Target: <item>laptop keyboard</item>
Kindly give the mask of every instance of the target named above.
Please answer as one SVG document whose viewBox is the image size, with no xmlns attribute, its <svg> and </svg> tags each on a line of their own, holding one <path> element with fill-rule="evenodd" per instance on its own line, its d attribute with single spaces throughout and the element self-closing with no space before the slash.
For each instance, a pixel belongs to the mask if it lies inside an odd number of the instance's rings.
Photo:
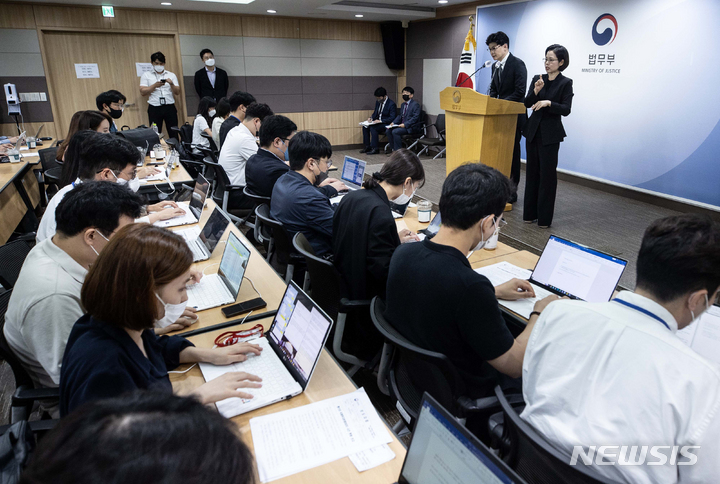
<svg viewBox="0 0 720 484">
<path fill-rule="evenodd" d="M 188 246 L 191 250 L 193 254 L 193 258 L 194 262 L 205 260 L 208 258 L 205 252 L 205 248 L 203 244 L 197 240 L 201 231 L 199 228 L 191 228 L 184 230 L 176 231 L 175 233 L 182 236 L 185 240 Z"/>
<path fill-rule="evenodd" d="M 199 310 L 202 310 L 227 304 L 234 302 L 225 284 L 217 274 L 212 274 L 203 277 L 199 283 L 191 285 L 187 287 L 187 293 L 188 297 L 187 306 L 191 307 L 195 307 Z"/>
<path fill-rule="evenodd" d="M 250 373 L 262 378 L 262 388 L 243 388 L 239 390 L 254 395 L 252 399 L 231 398 L 223 400 L 217 403 L 218 411 L 226 417 L 234 416 L 265 405 L 287 396 L 303 391 L 271 347 L 267 338 L 263 337 L 250 341 L 250 343 L 256 344 L 263 348 L 262 354 L 258 356 L 250 353 L 246 361 L 226 366 L 218 366 L 202 363 L 200 365 L 205 380 L 209 381 L 227 372 L 234 371 Z"/>
</svg>

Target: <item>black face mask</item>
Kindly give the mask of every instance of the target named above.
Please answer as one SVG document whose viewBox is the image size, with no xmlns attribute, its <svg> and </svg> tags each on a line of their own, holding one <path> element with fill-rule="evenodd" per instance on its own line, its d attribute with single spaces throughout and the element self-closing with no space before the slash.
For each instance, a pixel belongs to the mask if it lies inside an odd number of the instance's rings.
<svg viewBox="0 0 720 484">
<path fill-rule="evenodd" d="M 114 119 L 118 119 L 122 116 L 123 112 L 124 111 L 120 110 L 109 108 L 109 115 Z"/>
<path fill-rule="evenodd" d="M 408 101 L 410 100 L 410 96 L 405 94 L 403 95 L 402 96 L 402 97 L 404 101 Z"/>
</svg>

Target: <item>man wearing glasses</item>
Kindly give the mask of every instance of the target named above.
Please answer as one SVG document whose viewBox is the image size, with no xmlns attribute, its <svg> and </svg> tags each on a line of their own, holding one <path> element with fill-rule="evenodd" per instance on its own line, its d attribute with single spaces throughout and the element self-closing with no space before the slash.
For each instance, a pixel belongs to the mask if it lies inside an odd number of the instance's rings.
<svg viewBox="0 0 720 484">
<path fill-rule="evenodd" d="M 492 76 L 488 96 L 518 102 L 524 101 L 527 77 L 527 70 L 523 61 L 509 53 L 509 38 L 504 32 L 500 31 L 487 36 L 486 44 L 492 57 L 495 62 L 492 67 Z M 527 114 L 523 113 L 518 115 L 510 178 L 517 187 L 520 179 L 520 147 L 521 133 L 527 118 Z M 515 193 L 509 203 L 513 203 L 518 199 Z"/>
<path fill-rule="evenodd" d="M 96 105 L 98 110 L 106 113 L 114 120 L 110 128 L 110 132 L 114 133 L 118 131 L 118 128 L 116 122 L 123 114 L 126 98 L 123 94 L 116 90 L 110 90 L 99 94 L 96 98 Z"/>
<path fill-rule="evenodd" d="M 334 210 L 326 193 L 316 188 L 322 176 L 327 173 L 331 166 L 332 147 L 328 139 L 319 134 L 301 130 L 289 142 L 289 171 L 280 177 L 273 188 L 271 200 L 271 216 L 282 223 L 290 238 L 299 232 L 303 233 L 313 248 L 317 257 L 332 258 L 332 238 Z M 348 190 L 344 183 L 333 179 L 328 179 L 323 182 L 330 186 L 330 197 L 337 195 L 338 191 Z"/>
</svg>

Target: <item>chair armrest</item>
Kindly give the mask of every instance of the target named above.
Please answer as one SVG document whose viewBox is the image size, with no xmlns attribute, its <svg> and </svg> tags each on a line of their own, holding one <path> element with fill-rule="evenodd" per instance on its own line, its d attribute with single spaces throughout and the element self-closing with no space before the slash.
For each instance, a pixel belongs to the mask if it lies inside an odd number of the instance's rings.
<svg viewBox="0 0 720 484">
<path fill-rule="evenodd" d="M 472 413 L 490 410 L 491 411 L 502 411 L 502 408 L 497 397 L 493 396 L 476 399 L 472 399 L 463 396 L 458 399 L 458 404 L 466 413 Z M 511 394 L 506 396 L 509 404 L 514 407 L 525 403 L 521 394 Z"/>
<path fill-rule="evenodd" d="M 12 398 L 12 402 L 13 406 L 30 404 L 36 401 L 55 400 L 59 399 L 59 388 L 17 388 Z"/>
<path fill-rule="evenodd" d="M 339 312 L 349 312 L 354 310 L 365 309 L 369 308 L 371 304 L 371 300 L 350 300 L 346 298 L 341 298 L 338 308 Z"/>
<path fill-rule="evenodd" d="M 21 240 L 34 243 L 36 238 L 36 232 L 30 232 L 19 236 L 14 240 Z"/>
<path fill-rule="evenodd" d="M 225 187 L 227 191 L 244 190 L 245 186 L 241 185 L 228 185 Z"/>
<path fill-rule="evenodd" d="M 27 424 L 31 432 L 36 433 L 41 432 L 45 432 L 53 429 L 57 424 L 61 420 L 57 419 L 46 419 L 44 420 L 28 421 Z M 7 425 L 0 426 L 0 435 L 4 435 L 14 424 L 9 424 Z"/>
</svg>

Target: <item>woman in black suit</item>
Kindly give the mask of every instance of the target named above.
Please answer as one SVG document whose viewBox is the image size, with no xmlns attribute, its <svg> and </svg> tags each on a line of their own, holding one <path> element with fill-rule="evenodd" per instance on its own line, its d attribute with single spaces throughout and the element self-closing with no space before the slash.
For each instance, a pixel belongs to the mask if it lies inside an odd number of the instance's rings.
<svg viewBox="0 0 720 484">
<path fill-rule="evenodd" d="M 527 224 L 537 222 L 540 228 L 547 228 L 552 224 L 557 186 L 557 168 L 559 147 L 566 135 L 560 116 L 570 115 L 573 93 L 572 80 L 562 75 L 561 71 L 565 70 L 569 64 L 569 55 L 566 48 L 556 43 L 546 48 L 544 61 L 547 74 L 534 76 L 524 102 L 525 106 L 533 111 L 525 126 L 524 133 L 526 138 L 527 158 L 523 219 Z"/>
</svg>

